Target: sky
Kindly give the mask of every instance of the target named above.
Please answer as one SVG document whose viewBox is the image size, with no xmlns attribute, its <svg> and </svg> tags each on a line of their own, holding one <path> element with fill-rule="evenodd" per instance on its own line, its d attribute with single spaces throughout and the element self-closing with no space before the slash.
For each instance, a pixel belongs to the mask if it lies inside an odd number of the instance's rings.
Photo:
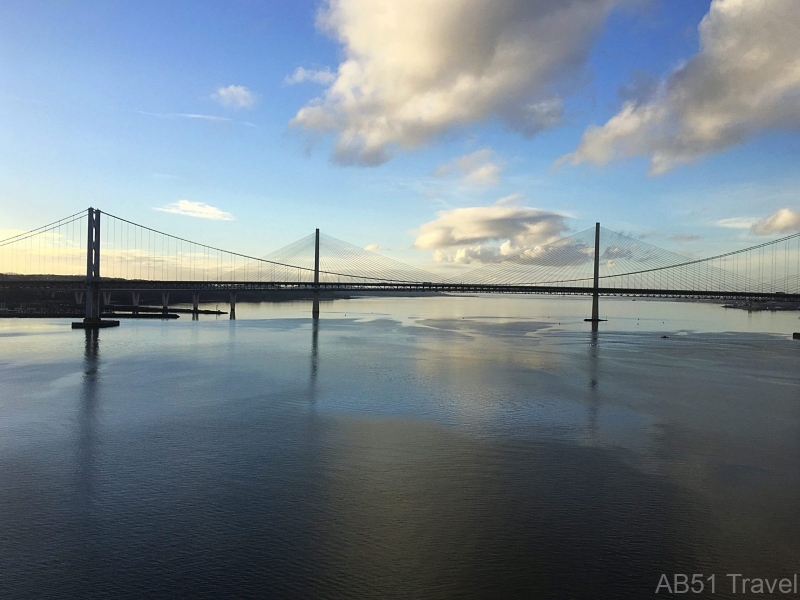
<svg viewBox="0 0 800 600">
<path fill-rule="evenodd" d="M 7 0 L 0 4 L 0 231 L 28 230 L 90 206 L 182 237 L 259 257 L 321 228 L 324 233 L 400 260 L 445 272 L 503 260 L 599 223 L 690 257 L 706 257 L 800 231 L 800 13 L 796 0 L 422 0 L 35 1 Z"/>
</svg>

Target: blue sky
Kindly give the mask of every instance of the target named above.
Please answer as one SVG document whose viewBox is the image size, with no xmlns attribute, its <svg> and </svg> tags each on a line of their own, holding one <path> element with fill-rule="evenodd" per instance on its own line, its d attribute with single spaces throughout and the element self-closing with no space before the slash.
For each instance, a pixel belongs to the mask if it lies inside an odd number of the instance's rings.
<svg viewBox="0 0 800 600">
<path fill-rule="evenodd" d="M 781 75 L 797 68 L 800 51 L 777 42 L 776 23 L 800 31 L 798 12 L 783 1 L 750 4 L 753 14 L 740 15 L 735 0 L 692 2 L 588 0 L 594 13 L 576 9 L 554 25 L 516 0 L 497 1 L 517 17 L 491 17 L 491 1 L 427 0 L 443 9 L 431 12 L 417 0 L 401 3 L 385 0 L 181 2 L 5 1 L 0 9 L 0 230 L 28 229 L 91 206 L 179 235 L 259 257 L 320 227 L 331 235 L 362 246 L 378 244 L 387 255 L 420 264 L 492 261 L 602 221 L 603 226 L 647 237 L 648 242 L 690 255 L 707 255 L 763 241 L 749 225 L 786 208 L 776 226 L 756 229 L 762 235 L 778 235 L 800 229 L 798 80 Z M 523 57 L 498 71 L 510 87 L 492 91 L 479 81 L 466 99 L 441 80 L 468 73 L 504 44 Z M 231 221 L 153 210 L 182 201 L 208 205 L 233 216 Z M 721 54 L 726 36 L 766 56 L 771 65 L 743 68 L 742 57 Z M 365 14 L 393 4 L 404 8 L 387 30 L 374 32 L 379 15 Z M 420 48 L 415 46 L 416 24 L 430 21 L 443 33 Z M 377 101 L 348 100 L 324 95 L 330 86 L 362 94 L 375 88 Z M 753 104 L 730 104 L 738 85 L 743 96 L 755 89 L 775 90 Z M 317 73 L 320 81 L 286 82 L 299 66 Z M 525 67 L 524 53 L 552 68 L 547 77 Z M 421 128 L 404 116 L 421 105 L 431 107 Z M 717 85 L 727 86 L 724 101 L 691 100 L 713 95 Z M 724 118 L 729 120 L 704 137 L 694 131 Z M 339 67 L 346 62 L 365 67 L 355 79 Z M 536 123 L 518 121 L 530 106 L 537 107 Z M 704 44 L 698 26 L 704 17 L 713 22 Z M 727 60 L 741 69 L 720 84 Z M 379 69 L 386 64 L 397 70 L 398 86 Z M 416 74 L 430 68 L 437 80 L 420 82 Z M 654 173 L 655 157 L 666 155 L 666 170 Z M 312 120 L 300 114 L 306 106 L 321 107 Z M 624 134 L 611 127 L 614 118 L 626 125 Z M 346 159 L 336 154 L 345 145 Z"/>
</svg>

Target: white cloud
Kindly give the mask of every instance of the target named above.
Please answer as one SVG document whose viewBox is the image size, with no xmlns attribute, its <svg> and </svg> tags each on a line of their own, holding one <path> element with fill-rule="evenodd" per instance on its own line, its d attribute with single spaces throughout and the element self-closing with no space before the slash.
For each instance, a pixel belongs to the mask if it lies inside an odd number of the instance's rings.
<svg viewBox="0 0 800 600">
<path fill-rule="evenodd" d="M 221 87 L 214 93 L 209 96 L 223 106 L 235 108 L 250 108 L 256 104 L 257 97 L 254 93 L 244 86 L 238 85 L 230 85 L 226 87 Z"/>
<path fill-rule="evenodd" d="M 659 87 L 654 98 L 644 102 L 628 101 L 617 114 L 601 127 L 589 127 L 584 133 L 577 149 L 560 160 L 576 164 L 585 162 L 604 164 L 616 159 L 633 156 L 648 156 L 651 162 L 650 173 L 656 175 L 704 155 L 720 151 L 743 142 L 761 131 L 800 127 L 800 9 L 797 0 L 713 0 L 708 13 L 699 25 L 700 51 L 672 73 Z"/>
<path fill-rule="evenodd" d="M 766 236 L 778 234 L 788 234 L 796 232 L 800 232 L 800 211 L 787 208 L 782 208 L 774 213 L 752 224 L 750 231 L 755 235 L 762 236 Z"/>
<path fill-rule="evenodd" d="M 148 116 L 155 117 L 162 119 L 185 119 L 199 121 L 203 121 L 211 123 L 230 124 L 235 124 L 250 127 L 258 127 L 256 124 L 249 121 L 236 120 L 226 117 L 211 115 L 191 113 L 157 113 L 139 110 L 135 110 L 136 113 Z"/>
<path fill-rule="evenodd" d="M 173 116 L 182 118 L 203 120 L 219 122 L 231 122 L 231 119 L 228 118 L 202 114 L 180 113 L 173 113 L 167 116 Z"/>
<path fill-rule="evenodd" d="M 198 120 L 202 120 L 212 122 L 225 122 L 227 123 L 232 122 L 232 119 L 218 116 L 192 113 L 158 113 L 136 110 L 135 112 L 144 115 L 167 119 L 178 118 Z"/>
<path fill-rule="evenodd" d="M 737 217 L 733 218 L 728 218 L 720 220 L 715 223 L 719 227 L 735 229 L 749 229 L 756 223 L 758 219 L 753 217 Z"/>
<path fill-rule="evenodd" d="M 160 207 L 154 207 L 154 210 L 169 213 L 205 219 L 230 221 L 235 219 L 232 214 L 219 209 L 202 202 L 194 202 L 182 199 L 170 204 Z"/>
<path fill-rule="evenodd" d="M 463 177 L 466 182 L 475 184 L 490 185 L 498 183 L 500 175 L 505 168 L 493 160 L 494 152 L 489 148 L 483 148 L 472 153 L 462 156 L 442 165 L 434 171 L 434 176 L 444 177 L 456 172 Z"/>
<path fill-rule="evenodd" d="M 456 249 L 454 253 L 446 250 L 438 249 L 433 253 L 433 257 L 434 261 L 439 262 L 462 264 L 483 263 L 490 263 L 502 261 L 506 258 L 502 254 L 500 248 L 496 246 L 482 245 L 468 247 L 463 247 Z"/>
<path fill-rule="evenodd" d="M 540 246 L 559 239 L 568 228 L 563 214 L 522 206 L 512 206 L 505 203 L 496 203 L 490 206 L 460 208 L 437 212 L 437 219 L 419 226 L 414 246 L 421 249 L 434 250 L 434 259 L 441 262 L 494 262 L 525 253 Z"/>
<path fill-rule="evenodd" d="M 288 85 L 292 85 L 305 82 L 311 82 L 326 85 L 332 83 L 336 80 L 336 75 L 327 66 L 323 69 L 319 70 L 306 69 L 302 66 L 296 68 L 295 71 L 284 79 L 284 84 Z"/>
<path fill-rule="evenodd" d="M 381 250 L 382 248 L 380 245 L 376 244 L 370 244 L 366 246 L 363 249 L 371 252 L 377 252 Z"/>
<path fill-rule="evenodd" d="M 333 158 L 340 164 L 378 165 L 386 161 L 400 148 L 415 148 L 454 128 L 498 117 L 524 136 L 558 124 L 562 111 L 559 86 L 581 74 L 593 41 L 611 8 L 629 0 L 403 0 L 326 0 L 317 17 L 318 28 L 330 33 L 342 44 L 345 58 L 338 67 L 334 80 L 324 93 L 299 110 L 291 125 L 319 133 L 332 133 L 337 136 Z"/>
</svg>

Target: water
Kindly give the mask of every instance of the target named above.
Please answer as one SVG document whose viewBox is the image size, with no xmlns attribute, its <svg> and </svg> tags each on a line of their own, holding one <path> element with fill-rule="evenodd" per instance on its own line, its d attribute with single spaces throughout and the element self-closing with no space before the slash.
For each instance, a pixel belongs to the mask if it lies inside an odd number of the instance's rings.
<svg viewBox="0 0 800 600">
<path fill-rule="evenodd" d="M 602 299 L 600 308 L 609 319 L 594 336 L 582 320 L 589 304 L 582 298 L 486 297 L 363 299 L 323 303 L 321 320 L 312 323 L 309 303 L 237 305 L 238 320 L 123 321 L 122 327 L 85 335 L 59 320 L 0 320 L 0 596 L 4 598 L 395 598 L 628 598 L 652 595 L 663 572 L 717 574 L 716 597 L 733 597 L 725 573 L 780 577 L 800 571 L 800 343 L 789 338 L 800 326 L 797 313 L 748 313 L 707 304 Z"/>
</svg>

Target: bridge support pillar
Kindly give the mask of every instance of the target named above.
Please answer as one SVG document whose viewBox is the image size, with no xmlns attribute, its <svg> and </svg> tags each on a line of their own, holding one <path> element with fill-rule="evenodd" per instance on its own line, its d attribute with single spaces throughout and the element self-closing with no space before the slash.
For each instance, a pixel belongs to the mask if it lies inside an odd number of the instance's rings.
<svg viewBox="0 0 800 600">
<path fill-rule="evenodd" d="M 98 302 L 94 302 L 94 293 L 92 289 L 91 285 L 88 285 L 86 290 L 85 297 L 85 320 L 92 320 L 99 317 L 94 316 L 97 308 Z"/>
<path fill-rule="evenodd" d="M 168 312 L 169 296 L 170 296 L 169 292 L 162 292 L 161 297 L 162 295 L 162 312 L 165 316 Z"/>
<path fill-rule="evenodd" d="M 312 309 L 312 319 L 319 319 L 319 275 L 320 253 L 320 232 L 317 227 L 315 234 L 315 252 L 314 275 L 314 291 Z"/>
<path fill-rule="evenodd" d="M 198 292 L 193 292 L 192 297 L 193 301 L 192 320 L 198 320 L 199 303 L 200 293 Z"/>
<path fill-rule="evenodd" d="M 594 262 L 593 292 L 592 303 L 592 322 L 598 322 L 599 318 L 599 261 L 600 239 L 600 224 L 596 223 Z"/>
<path fill-rule="evenodd" d="M 314 295 L 312 307 L 312 319 L 319 319 L 320 308 L 319 305 L 319 293 L 314 291 Z"/>
<path fill-rule="evenodd" d="M 592 311 L 592 315 L 590 319 L 585 319 L 585 321 L 590 321 L 592 324 L 592 331 L 597 332 L 597 323 L 603 320 L 599 318 L 599 272 L 600 250 L 600 223 L 596 223 L 595 232 L 594 270 L 593 277 Z"/>
<path fill-rule="evenodd" d="M 87 256 L 86 286 L 85 291 L 86 296 L 85 315 L 83 322 L 72 322 L 72 329 L 94 329 L 102 327 L 114 327 L 119 325 L 119 321 L 101 321 L 100 316 L 101 301 L 100 278 L 100 233 L 101 211 L 89 207 L 88 215 Z"/>
<path fill-rule="evenodd" d="M 88 212 L 87 254 L 86 291 L 86 301 L 85 320 L 92 321 L 99 321 L 100 313 L 99 281 L 100 275 L 100 211 L 89 207 Z"/>
<path fill-rule="evenodd" d="M 76 291 L 74 292 L 76 304 L 80 305 L 83 304 L 84 298 L 84 291 Z"/>
<path fill-rule="evenodd" d="M 229 316 L 230 320 L 236 320 L 236 296 L 237 296 L 236 292 L 230 292 L 230 311 Z"/>
<path fill-rule="evenodd" d="M 103 306 L 110 306 L 111 302 L 111 292 L 109 291 L 104 291 L 102 292 L 103 302 Z"/>
<path fill-rule="evenodd" d="M 131 301 L 132 309 L 133 314 L 138 314 L 139 310 L 140 292 L 131 292 Z"/>
</svg>

